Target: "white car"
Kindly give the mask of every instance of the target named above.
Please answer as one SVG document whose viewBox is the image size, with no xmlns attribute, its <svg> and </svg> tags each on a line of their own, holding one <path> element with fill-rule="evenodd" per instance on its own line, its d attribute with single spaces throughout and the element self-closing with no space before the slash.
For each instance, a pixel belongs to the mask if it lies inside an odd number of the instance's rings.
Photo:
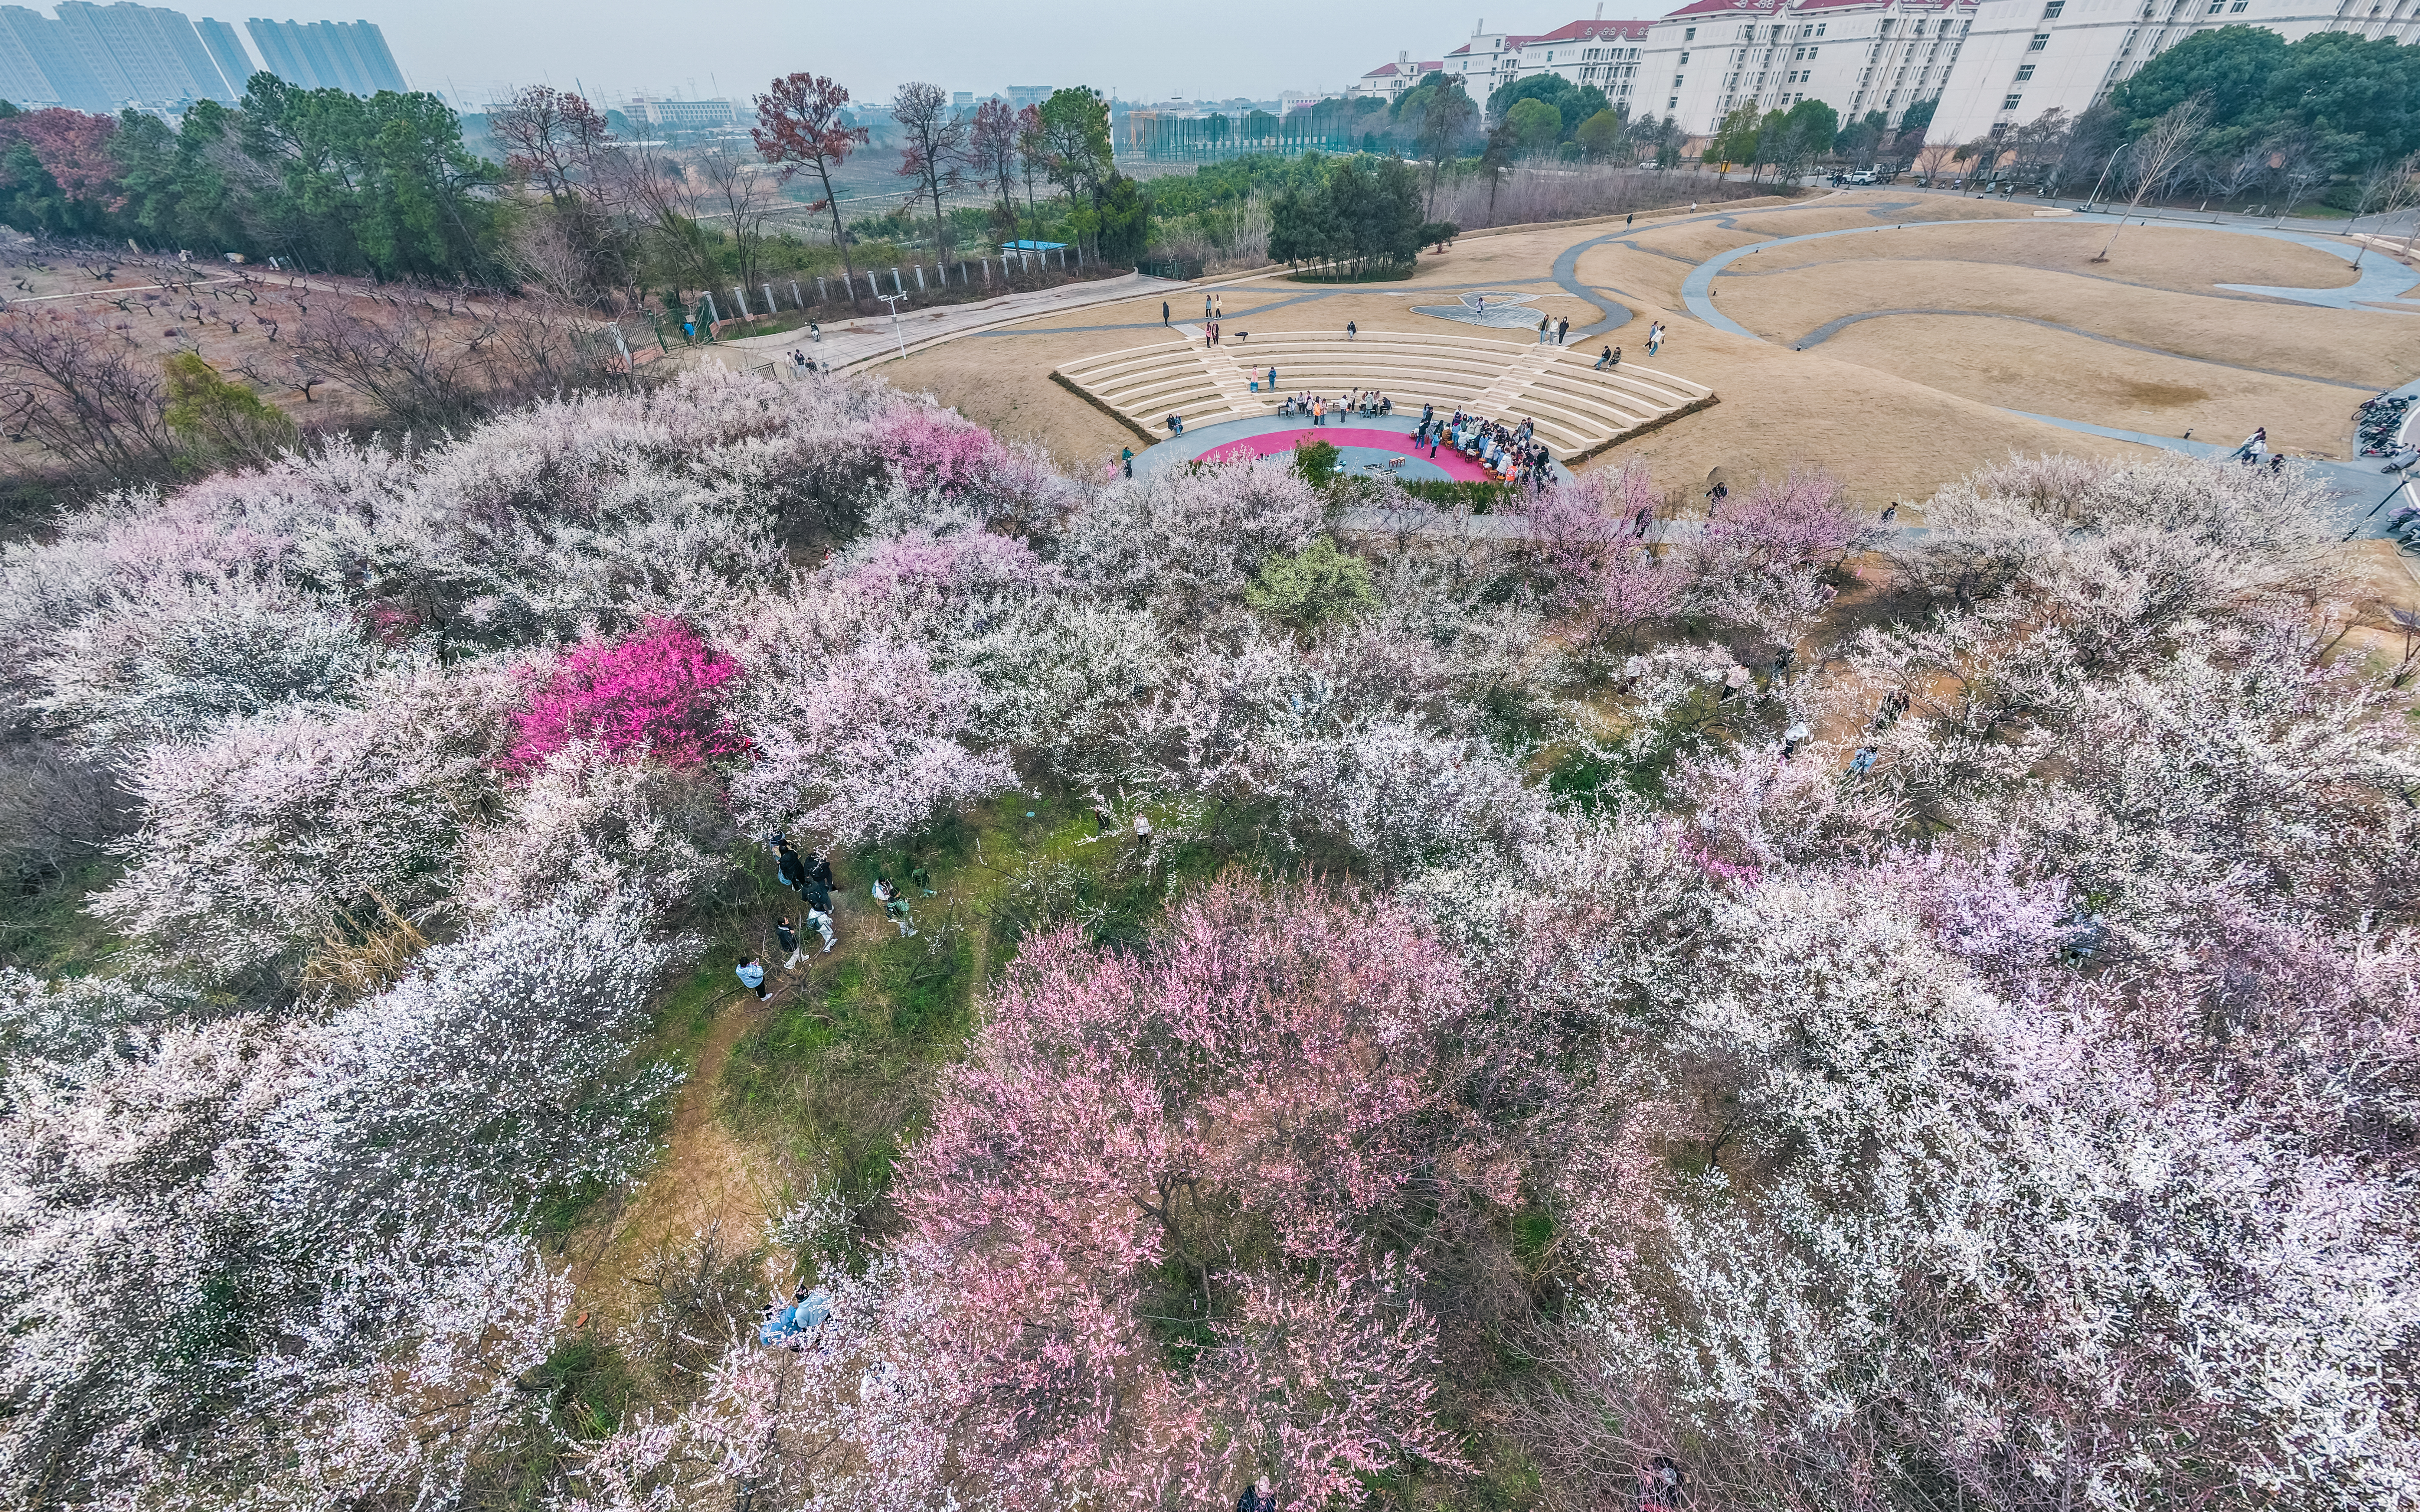
<svg viewBox="0 0 2420 1512">
<path fill-rule="evenodd" d="M 1846 181 L 1850 186 L 1871 186 L 1877 181 L 1874 175 L 1870 170 L 1853 173 L 1848 176 Z"/>
</svg>

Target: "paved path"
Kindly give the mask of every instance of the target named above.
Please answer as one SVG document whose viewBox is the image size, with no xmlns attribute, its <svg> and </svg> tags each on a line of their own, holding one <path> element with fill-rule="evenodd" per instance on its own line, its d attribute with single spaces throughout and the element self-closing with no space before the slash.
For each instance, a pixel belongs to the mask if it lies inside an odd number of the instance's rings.
<svg viewBox="0 0 2420 1512">
<path fill-rule="evenodd" d="M 1078 309 L 1139 298 L 1163 298 L 1181 315 L 1185 296 L 1198 292 L 1189 284 L 1134 274 L 1006 295 L 981 302 L 903 311 L 894 326 L 891 316 L 860 316 L 824 326 L 821 343 L 811 343 L 804 330 L 726 340 L 706 348 L 726 364 L 743 368 L 783 362 L 794 348 L 838 371 L 898 359 L 903 345 L 909 354 L 939 341 Z"/>
<path fill-rule="evenodd" d="M 1714 280 L 1736 260 L 1780 247 L 1848 236 L 1890 235 L 1933 226 L 1987 224 L 1995 226 L 2086 224 L 2114 224 L 2118 217 L 2096 213 L 2040 218 L 1915 222 L 1868 227 L 1855 227 L 1765 240 L 1729 250 L 1699 264 L 1683 282 L 1683 301 L 1692 315 L 1719 329 L 1758 341 L 1762 339 L 1722 314 L 1714 304 Z M 2420 281 L 2420 274 L 2378 254 L 2365 259 L 2356 283 L 2335 290 L 2234 285 L 2213 285 L 2232 291 L 2336 308 L 2393 309 L 2404 313 L 2420 313 L 2420 302 L 2391 302 Z M 2359 250 L 2310 233 L 2215 223 L 2196 223 L 2199 228 L 2288 241 L 2311 246 L 2353 263 Z"/>
<path fill-rule="evenodd" d="M 1887 234 L 1933 225 L 2115 224 L 2117 216 L 2098 213 L 2055 217 L 1925 222 L 1843 229 L 1766 240 L 1732 249 L 1699 263 L 1683 282 L 1683 300 L 1691 314 L 1720 330 L 1761 342 L 1764 340 L 1721 313 L 1714 303 L 1714 280 L 1736 260 L 1775 248 L 1839 237 Z M 2235 285 L 2213 285 L 2232 291 L 2335 308 L 2420 313 L 2420 302 L 2402 299 L 2420 279 L 2413 270 L 2377 255 L 2362 259 L 2360 275 L 2353 284 L 2334 290 Z M 2371 460 L 2342 463 L 2305 459 L 2299 464 L 2328 483 L 2336 497 L 2339 525 L 2352 534 L 2382 535 L 2389 512 L 2373 506 L 2398 485 Z M 2008 412 L 2067 430 L 2144 444 L 2199 457 L 2225 455 L 2234 444 L 2211 444 L 2009 409 Z M 2197 227 L 2300 243 L 2354 262 L 2359 250 L 2311 233 L 2213 221 L 2194 221 Z M 1797 347 L 1814 345 L 1854 321 L 1893 314 L 1947 314 L 1983 316 L 1989 311 L 1874 311 L 1832 321 L 1799 340 Z M 2191 362 L 2211 362 L 2078 331 L 2073 333 Z M 1999 316 L 2065 331 L 2071 329 L 2023 316 Z M 2281 377 L 2308 378 L 2267 369 L 2246 368 Z M 2420 390 L 2418 381 L 2397 393 Z"/>
</svg>

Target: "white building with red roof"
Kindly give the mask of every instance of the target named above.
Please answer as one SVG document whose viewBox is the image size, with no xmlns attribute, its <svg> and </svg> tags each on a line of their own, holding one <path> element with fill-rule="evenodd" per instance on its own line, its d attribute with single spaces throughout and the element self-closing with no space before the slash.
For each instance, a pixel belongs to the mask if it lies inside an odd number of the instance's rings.
<svg viewBox="0 0 2420 1512">
<path fill-rule="evenodd" d="M 1485 32 L 1481 17 L 1468 41 L 1449 53 L 1443 60 L 1443 69 L 1460 79 L 1466 94 L 1482 106 L 1492 91 L 1517 79 L 1521 48 L 1536 39 L 1530 35 Z"/>
<path fill-rule="evenodd" d="M 1347 88 L 1348 98 L 1371 98 L 1389 101 L 1444 68 L 1442 61 L 1415 61 L 1410 59 L 1408 51 L 1399 52 L 1398 60 L 1370 70 Z"/>
<path fill-rule="evenodd" d="M 1580 86 L 1594 85 L 1616 104 L 1630 104 L 1641 59 L 1641 51 L 1653 22 L 1644 19 L 1605 21 L 1600 4 L 1596 18 L 1571 23 L 1551 32 L 1524 39 L 1517 53 L 1512 76 L 1515 80 L 1547 74 L 1557 74 Z"/>
</svg>

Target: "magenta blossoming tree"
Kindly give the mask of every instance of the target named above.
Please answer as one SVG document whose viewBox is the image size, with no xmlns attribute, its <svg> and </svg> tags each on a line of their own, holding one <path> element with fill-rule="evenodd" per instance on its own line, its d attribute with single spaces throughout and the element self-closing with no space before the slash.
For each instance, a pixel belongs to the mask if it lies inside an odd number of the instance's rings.
<svg viewBox="0 0 2420 1512">
<path fill-rule="evenodd" d="M 618 641 L 577 647 L 565 654 L 532 692 L 529 709 L 519 717 L 519 737 L 506 758 L 507 769 L 524 773 L 573 741 L 590 742 L 609 755 L 630 761 L 648 756 L 674 766 L 697 766 L 744 750 L 744 739 L 723 716 L 718 690 L 740 673 L 739 663 L 709 646 L 689 625 L 652 619 L 641 633 Z"/>
</svg>

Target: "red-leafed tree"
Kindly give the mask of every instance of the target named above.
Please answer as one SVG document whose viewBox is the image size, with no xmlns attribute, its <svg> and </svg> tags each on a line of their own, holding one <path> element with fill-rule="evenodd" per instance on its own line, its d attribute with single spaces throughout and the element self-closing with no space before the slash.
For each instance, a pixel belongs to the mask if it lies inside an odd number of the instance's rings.
<svg viewBox="0 0 2420 1512">
<path fill-rule="evenodd" d="M 851 98 L 848 90 L 835 80 L 800 71 L 772 81 L 768 94 L 755 97 L 758 124 L 750 134 L 763 159 L 780 166 L 784 181 L 810 167 L 817 176 L 854 301 L 853 270 L 830 174 L 871 136 L 867 129 L 842 124 L 841 116 Z"/>
<path fill-rule="evenodd" d="M 68 199 L 95 205 L 113 212 L 126 203 L 120 179 L 121 167 L 107 149 L 119 126 L 115 117 L 63 108 L 51 108 L 24 113 L 0 120 L 0 158 L 5 158 L 8 144 L 22 142 Z"/>
<path fill-rule="evenodd" d="M 942 188 L 955 185 L 960 179 L 960 162 L 968 133 L 968 123 L 954 114 L 947 91 L 928 83 L 913 82 L 901 85 L 892 107 L 893 116 L 908 139 L 898 176 L 915 179 L 933 206 L 936 221 L 937 255 L 947 260 L 947 229 L 940 198 Z"/>
</svg>

